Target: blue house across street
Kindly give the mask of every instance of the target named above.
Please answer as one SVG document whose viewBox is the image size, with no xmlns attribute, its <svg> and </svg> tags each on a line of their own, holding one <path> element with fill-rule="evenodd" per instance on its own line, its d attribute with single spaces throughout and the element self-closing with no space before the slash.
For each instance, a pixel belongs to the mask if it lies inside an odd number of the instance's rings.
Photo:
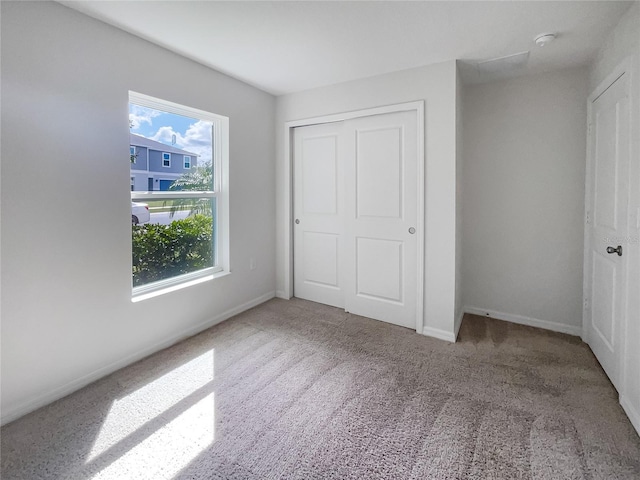
<svg viewBox="0 0 640 480">
<path fill-rule="evenodd" d="M 130 154 L 134 160 L 131 164 L 131 191 L 166 191 L 181 174 L 187 173 L 197 166 L 197 154 L 193 153 L 135 134 L 130 133 Z"/>
</svg>

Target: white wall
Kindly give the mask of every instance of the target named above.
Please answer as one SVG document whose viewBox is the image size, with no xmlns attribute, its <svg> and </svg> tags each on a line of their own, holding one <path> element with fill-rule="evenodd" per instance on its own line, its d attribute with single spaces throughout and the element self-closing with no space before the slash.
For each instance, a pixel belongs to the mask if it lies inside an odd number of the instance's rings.
<svg viewBox="0 0 640 480">
<path fill-rule="evenodd" d="M 425 99 L 426 115 L 425 131 L 426 185 L 425 317 L 425 333 L 453 340 L 454 322 L 455 280 L 456 163 L 455 134 L 456 108 L 456 61 L 403 71 L 282 96 L 277 98 L 276 191 L 277 248 L 276 252 L 277 288 L 280 296 L 287 296 L 284 291 L 285 237 L 285 188 L 289 188 L 284 178 L 285 161 L 283 144 L 284 122 L 331 114 Z"/>
<path fill-rule="evenodd" d="M 465 310 L 474 313 L 489 313 L 494 317 L 531 324 L 577 335 L 581 334 L 584 187 L 586 139 L 587 70 L 579 68 L 467 87 L 464 94 L 463 147 L 465 156 L 463 179 L 463 286 Z"/>
<path fill-rule="evenodd" d="M 455 269 L 455 320 L 454 331 L 457 336 L 462 320 L 464 312 L 463 297 L 463 287 L 462 270 L 463 260 L 462 256 L 463 234 L 463 183 L 464 165 L 463 142 L 464 92 L 465 88 L 461 77 L 458 73 L 456 80 L 456 193 L 455 198 L 456 204 Z"/>
<path fill-rule="evenodd" d="M 626 329 L 626 343 L 623 354 L 622 387 L 620 394 L 620 401 L 636 429 L 640 433 L 640 277 L 640 246 L 637 240 L 640 236 L 639 222 L 640 206 L 640 5 L 637 1 L 624 16 L 601 48 L 589 72 L 589 92 L 595 90 L 615 68 L 627 58 L 631 59 L 631 87 L 632 123 L 630 128 L 632 145 L 630 168 L 630 229 L 627 235 L 634 240 L 624 245 L 629 273 L 629 282 Z"/>
<path fill-rule="evenodd" d="M 275 291 L 274 121 L 275 105 L 274 97 L 60 5 L 37 2 L 2 2 L 2 292 L 2 416 L 4 422 L 59 397 L 92 379 L 217 320 L 256 301 L 268 299 Z M 131 303 L 131 256 L 128 143 L 128 89 L 230 117 L 230 238 L 232 275 L 141 302 Z M 249 272 L 249 256 L 256 257 L 257 269 Z"/>
</svg>

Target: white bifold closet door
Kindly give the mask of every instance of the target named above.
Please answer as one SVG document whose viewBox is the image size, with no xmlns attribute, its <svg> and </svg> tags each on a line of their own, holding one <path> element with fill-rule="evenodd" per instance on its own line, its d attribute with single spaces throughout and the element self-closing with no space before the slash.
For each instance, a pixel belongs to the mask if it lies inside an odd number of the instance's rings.
<svg viewBox="0 0 640 480">
<path fill-rule="evenodd" d="M 418 189 L 417 178 L 418 144 L 416 115 L 414 111 L 367 116 L 341 122 L 295 128 L 294 140 L 294 296 L 343 308 L 349 312 L 411 328 L 416 327 L 417 275 L 417 234 L 416 230 Z"/>
</svg>

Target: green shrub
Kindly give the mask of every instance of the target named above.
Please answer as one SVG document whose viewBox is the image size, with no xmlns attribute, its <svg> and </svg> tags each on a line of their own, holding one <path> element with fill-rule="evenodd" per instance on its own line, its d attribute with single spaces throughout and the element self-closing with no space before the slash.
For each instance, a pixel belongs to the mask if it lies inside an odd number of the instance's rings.
<svg viewBox="0 0 640 480">
<path fill-rule="evenodd" d="M 152 224 L 136 225 L 132 226 L 133 286 L 138 286 L 192 272 L 213 266 L 212 261 L 212 217 L 198 214 L 180 220 L 177 220 L 168 225 Z"/>
</svg>

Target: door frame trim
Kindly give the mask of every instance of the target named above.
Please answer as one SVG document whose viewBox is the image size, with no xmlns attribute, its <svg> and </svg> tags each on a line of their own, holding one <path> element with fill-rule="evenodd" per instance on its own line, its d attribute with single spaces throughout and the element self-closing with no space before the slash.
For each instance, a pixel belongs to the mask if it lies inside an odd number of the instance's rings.
<svg viewBox="0 0 640 480">
<path fill-rule="evenodd" d="M 285 203 L 284 220 L 284 269 L 284 290 L 282 298 L 289 299 L 293 296 L 293 186 L 293 129 L 298 127 L 337 122 L 369 116 L 409 111 L 415 111 L 417 123 L 417 155 L 418 159 L 417 172 L 418 191 L 417 196 L 417 220 L 416 229 L 417 241 L 416 332 L 422 335 L 424 320 L 425 220 L 425 111 L 424 100 L 390 105 L 290 121 L 284 122 L 284 166 L 283 179 Z"/>
<path fill-rule="evenodd" d="M 591 186 L 593 180 L 591 147 L 593 139 L 593 103 L 615 83 L 624 76 L 627 93 L 630 99 L 628 116 L 629 126 L 629 162 L 631 162 L 633 135 L 632 137 L 633 119 L 633 97 L 631 89 L 633 72 L 633 62 L 631 57 L 627 57 L 611 71 L 589 96 L 587 100 L 587 135 L 585 181 L 584 253 L 583 258 L 583 285 L 582 340 L 589 345 L 589 337 L 588 330 L 592 307 L 590 269 L 591 250 L 590 231 L 590 222 L 594 212 L 589 212 L 592 202 L 594 193 Z M 629 255 L 625 255 L 621 266 L 625 280 L 622 293 L 623 297 L 623 304 L 621 320 L 616 336 L 619 351 L 617 357 L 618 381 L 620 385 L 620 396 L 622 396 L 625 388 L 625 361 L 626 347 L 625 334 L 627 327 L 628 316 L 627 307 L 629 285 L 628 270 Z M 630 167 L 627 172 L 629 184 L 626 201 L 629 212 L 632 180 L 632 170 Z M 629 215 L 627 215 L 625 229 L 629 233 Z"/>
</svg>

